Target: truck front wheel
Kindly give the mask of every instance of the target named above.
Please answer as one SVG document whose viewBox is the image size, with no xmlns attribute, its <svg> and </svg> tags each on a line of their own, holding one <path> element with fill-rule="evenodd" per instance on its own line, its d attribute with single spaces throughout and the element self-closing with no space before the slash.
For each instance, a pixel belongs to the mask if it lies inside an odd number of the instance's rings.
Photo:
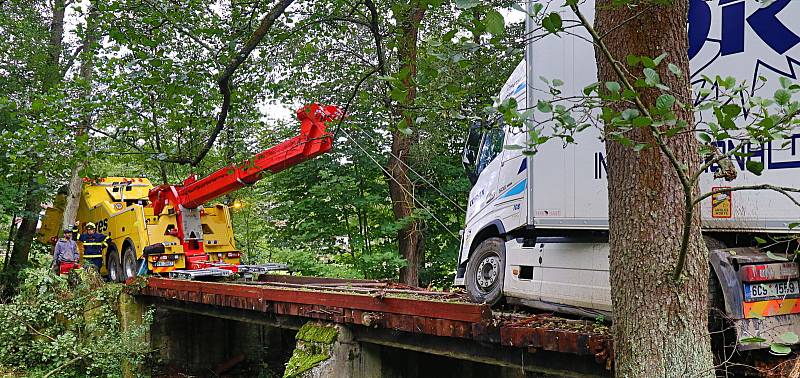
<svg viewBox="0 0 800 378">
<path fill-rule="evenodd" d="M 121 282 L 121 269 L 119 257 L 119 253 L 115 249 L 109 248 L 107 255 L 107 265 L 108 277 L 110 282 Z"/>
<path fill-rule="evenodd" d="M 123 276 L 121 280 L 126 281 L 137 276 L 138 267 L 135 250 L 128 244 L 123 254 L 122 269 Z"/>
<path fill-rule="evenodd" d="M 493 237 L 483 241 L 478 245 L 468 263 L 465 278 L 465 283 L 468 294 L 473 302 L 484 303 L 491 305 L 497 304 L 503 297 L 503 286 L 505 267 L 505 248 L 503 240 L 497 237 Z"/>
</svg>

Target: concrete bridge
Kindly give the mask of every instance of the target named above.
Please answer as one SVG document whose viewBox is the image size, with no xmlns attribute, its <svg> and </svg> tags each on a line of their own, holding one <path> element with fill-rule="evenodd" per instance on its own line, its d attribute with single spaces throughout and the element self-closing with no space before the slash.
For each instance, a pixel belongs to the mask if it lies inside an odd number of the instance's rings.
<svg viewBox="0 0 800 378">
<path fill-rule="evenodd" d="M 327 279 L 285 276 L 267 276 L 260 281 L 223 283 L 152 278 L 142 281 L 126 312 L 134 319 L 149 308 L 156 309 L 149 336 L 152 347 L 158 351 L 162 366 L 202 376 L 222 376 L 248 365 L 248 374 L 256 374 L 258 370 L 280 371 L 286 365 L 285 377 L 482 377 L 611 376 L 612 341 L 605 327 L 585 321 L 564 319 L 548 315 L 493 313 L 489 306 L 467 303 L 456 294 L 426 291 L 380 281 Z"/>
</svg>

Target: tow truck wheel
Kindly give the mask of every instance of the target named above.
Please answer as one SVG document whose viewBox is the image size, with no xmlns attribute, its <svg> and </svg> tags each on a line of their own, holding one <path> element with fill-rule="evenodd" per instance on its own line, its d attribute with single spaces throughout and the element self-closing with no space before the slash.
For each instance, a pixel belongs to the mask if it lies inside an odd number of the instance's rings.
<svg viewBox="0 0 800 378">
<path fill-rule="evenodd" d="M 108 277 L 110 282 L 121 282 L 121 268 L 119 259 L 119 255 L 116 249 L 109 249 L 107 259 L 107 265 Z"/>
<path fill-rule="evenodd" d="M 468 263 L 465 279 L 465 283 L 468 294 L 473 302 L 484 303 L 494 305 L 501 301 L 503 297 L 503 287 L 505 267 L 505 247 L 502 239 L 495 237 L 483 241 L 475 250 Z"/>
<path fill-rule="evenodd" d="M 123 254 L 122 269 L 122 278 L 123 282 L 129 279 L 137 276 L 138 268 L 137 260 L 135 254 L 135 252 L 129 244 L 125 249 Z"/>
</svg>

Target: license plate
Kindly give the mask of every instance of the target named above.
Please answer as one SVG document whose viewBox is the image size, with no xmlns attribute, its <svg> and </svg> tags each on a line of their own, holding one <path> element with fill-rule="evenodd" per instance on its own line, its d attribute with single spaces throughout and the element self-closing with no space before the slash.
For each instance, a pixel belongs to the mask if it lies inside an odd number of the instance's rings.
<svg viewBox="0 0 800 378">
<path fill-rule="evenodd" d="M 174 266 L 174 262 L 172 261 L 159 261 L 152 264 L 156 267 L 169 267 Z"/>
<path fill-rule="evenodd" d="M 800 292 L 800 285 L 797 280 L 790 280 L 786 281 L 765 283 L 744 284 L 745 301 L 751 301 L 769 298 L 780 298 L 785 297 L 790 298 L 797 297 Z"/>
</svg>

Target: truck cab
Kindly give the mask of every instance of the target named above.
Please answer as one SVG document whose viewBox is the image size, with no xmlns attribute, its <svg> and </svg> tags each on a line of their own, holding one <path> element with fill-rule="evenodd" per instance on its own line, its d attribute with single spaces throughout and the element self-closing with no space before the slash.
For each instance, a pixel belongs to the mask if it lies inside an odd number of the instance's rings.
<svg viewBox="0 0 800 378">
<path fill-rule="evenodd" d="M 463 151 L 463 161 L 467 176 L 472 183 L 456 269 L 455 285 L 464 286 L 473 301 L 491 304 L 505 302 L 581 316 L 613 318 L 609 280 L 608 197 L 604 143 L 599 128 L 590 128 L 574 136 L 576 143 L 564 144 L 554 139 L 531 150 L 530 131 L 506 124 L 499 118 L 478 122 L 470 128 Z M 708 199 L 700 204 L 703 231 L 710 251 L 711 273 L 708 289 L 714 306 L 733 323 L 738 339 L 755 336 L 765 341 L 739 345 L 739 350 L 766 347 L 781 333 L 791 331 L 800 334 L 800 267 L 793 261 L 778 261 L 756 247 L 754 240 L 770 235 L 789 235 L 795 232 L 789 225 L 800 219 L 800 211 L 777 192 L 737 192 Z M 515 100 L 519 111 L 534 109 L 539 100 L 548 100 L 549 86 L 545 79 L 561 79 L 561 96 L 582 96 L 582 90 L 597 81 L 594 51 L 587 35 L 562 35 L 535 40 L 526 47 L 525 56 L 500 90 L 499 101 Z M 751 155 L 732 159 L 741 171 L 731 183 L 715 177 L 716 165 L 702 175 L 701 190 L 707 192 L 713 188 L 767 183 L 800 188 L 800 149 L 795 149 L 800 133 L 787 140 L 748 148 Z M 719 44 L 707 43 L 692 54 L 691 75 L 696 86 L 703 86 L 700 76 L 753 78 L 752 66 L 736 64 L 742 59 L 757 60 L 758 49 L 741 53 L 755 56 L 718 55 L 711 50 Z M 761 90 L 770 93 L 775 90 L 782 72 L 773 71 Z M 744 169 L 748 160 L 759 160 L 765 168 L 761 175 L 755 175 Z M 580 4 L 585 15 L 594 14 L 592 1 Z M 713 141 L 724 152 L 730 141 Z M 541 134 L 550 131 L 546 123 L 535 131 Z M 712 17 L 711 26 L 718 28 L 721 21 Z M 800 56 L 800 44 L 791 51 Z"/>
</svg>

